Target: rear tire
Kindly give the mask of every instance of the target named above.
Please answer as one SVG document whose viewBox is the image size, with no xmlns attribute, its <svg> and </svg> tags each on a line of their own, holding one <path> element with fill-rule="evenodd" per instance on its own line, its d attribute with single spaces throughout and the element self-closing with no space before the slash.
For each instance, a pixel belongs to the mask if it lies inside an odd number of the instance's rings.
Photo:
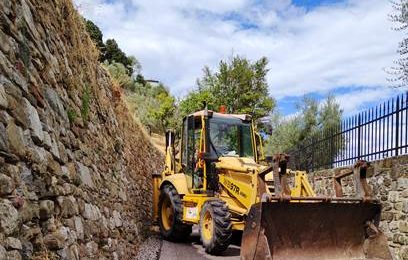
<svg viewBox="0 0 408 260">
<path fill-rule="evenodd" d="M 206 252 L 213 255 L 217 255 L 221 253 L 227 249 L 231 242 L 232 234 L 231 226 L 232 227 L 230 218 L 231 216 L 226 203 L 221 200 L 217 199 L 215 200 L 211 200 L 206 202 L 203 207 L 201 211 L 200 218 L 200 234 L 202 242 Z"/>
<path fill-rule="evenodd" d="M 161 190 L 159 201 L 158 210 L 160 231 L 163 238 L 170 241 L 179 242 L 186 241 L 192 231 L 192 226 L 183 223 L 182 220 L 183 212 L 182 203 L 180 197 L 173 185 L 165 185 Z"/>
</svg>

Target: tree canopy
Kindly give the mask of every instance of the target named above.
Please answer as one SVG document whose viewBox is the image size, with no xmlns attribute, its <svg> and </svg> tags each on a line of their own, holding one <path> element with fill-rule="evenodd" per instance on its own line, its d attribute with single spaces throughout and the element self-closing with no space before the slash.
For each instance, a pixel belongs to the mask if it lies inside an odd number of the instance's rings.
<svg viewBox="0 0 408 260">
<path fill-rule="evenodd" d="M 246 58 L 237 55 L 229 58 L 228 60 L 221 60 L 215 73 L 207 65 L 203 70 L 203 76 L 197 80 L 197 89 L 189 93 L 180 103 L 180 110 L 185 114 L 192 112 L 201 108 L 204 101 L 208 104 L 210 108 L 217 110 L 221 105 L 225 105 L 230 113 L 245 113 L 250 114 L 256 119 L 269 115 L 273 110 L 275 106 L 275 101 L 269 94 L 266 76 L 268 72 L 267 66 L 268 60 L 264 57 L 254 62 L 252 62 Z"/>
<path fill-rule="evenodd" d="M 133 56 L 127 56 L 125 52 L 123 52 L 117 43 L 115 39 L 107 39 L 105 43 L 103 41 L 103 35 L 100 29 L 96 24 L 89 20 L 84 19 L 86 28 L 93 42 L 94 42 L 100 53 L 99 59 L 102 63 L 106 61 L 111 64 L 118 63 L 122 64 L 126 70 L 127 74 L 131 77 L 133 73 L 140 74 L 141 72 L 141 66 L 138 60 Z"/>
<path fill-rule="evenodd" d="M 286 152 L 290 151 L 300 144 L 320 137 L 326 134 L 332 133 L 340 127 L 342 112 L 339 104 L 332 95 L 328 95 L 324 101 L 320 104 L 316 99 L 306 95 L 297 105 L 299 113 L 289 117 L 282 117 L 276 114 L 272 118 L 273 132 L 268 140 L 267 149 L 270 154 Z"/>
<path fill-rule="evenodd" d="M 85 22 L 86 28 L 92 40 L 95 44 L 98 49 L 99 49 L 100 53 L 99 60 L 102 61 L 103 61 L 103 56 L 105 52 L 105 45 L 103 41 L 103 35 L 101 31 L 98 26 L 94 24 L 91 20 L 86 20 L 85 18 Z"/>
<path fill-rule="evenodd" d="M 105 51 L 103 55 L 103 59 L 106 61 L 111 62 L 116 62 L 120 63 L 124 65 L 129 75 L 132 75 L 134 71 L 134 65 L 136 65 L 137 61 L 135 57 L 131 56 L 128 57 L 119 47 L 117 43 L 114 39 L 108 39 L 105 44 Z"/>
</svg>

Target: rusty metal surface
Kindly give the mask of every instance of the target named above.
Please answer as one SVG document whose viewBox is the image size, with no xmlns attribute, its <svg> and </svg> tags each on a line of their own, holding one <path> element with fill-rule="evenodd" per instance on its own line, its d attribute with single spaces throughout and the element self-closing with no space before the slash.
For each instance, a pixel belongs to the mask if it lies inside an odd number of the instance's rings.
<svg viewBox="0 0 408 260">
<path fill-rule="evenodd" d="M 289 156 L 285 154 L 275 154 L 273 157 L 273 174 L 275 190 L 275 194 L 278 196 L 287 196 L 291 194 L 289 186 L 287 180 L 287 176 L 286 172 L 287 168 L 287 163 L 289 159 Z"/>
<path fill-rule="evenodd" d="M 362 259 L 391 259 L 386 241 L 377 228 L 381 206 L 376 203 L 349 203 L 305 202 L 300 203 L 278 202 L 265 202 L 255 204 L 251 209 L 244 232 L 241 247 L 241 259 L 249 260 L 256 259 Z M 368 223 L 373 229 L 366 229 Z"/>
<path fill-rule="evenodd" d="M 333 184 L 336 196 L 337 197 L 343 197 L 343 192 L 341 182 L 342 178 L 346 177 L 350 175 L 353 175 L 355 190 L 356 188 L 356 196 L 363 199 L 368 200 L 372 198 L 372 190 L 367 181 L 367 170 L 370 165 L 370 163 L 364 160 L 358 160 L 353 167 L 353 169 L 348 171 L 341 171 L 336 174 L 333 178 Z"/>
<path fill-rule="evenodd" d="M 368 184 L 366 174 L 367 176 L 367 170 L 370 165 L 371 164 L 363 160 L 358 160 L 360 161 L 357 161 L 354 167 L 354 174 L 356 189 L 357 196 L 367 199 L 368 199 L 372 197 L 372 190 L 370 186 Z"/>
<path fill-rule="evenodd" d="M 248 215 L 247 221 L 244 230 L 241 243 L 241 260 L 250 260 L 255 259 L 255 255 L 257 251 L 262 253 L 266 256 L 269 252 L 269 248 L 258 247 L 258 243 L 260 239 L 267 239 L 260 236 L 262 225 L 261 226 L 262 218 L 262 203 L 257 203 L 252 206 Z"/>
</svg>

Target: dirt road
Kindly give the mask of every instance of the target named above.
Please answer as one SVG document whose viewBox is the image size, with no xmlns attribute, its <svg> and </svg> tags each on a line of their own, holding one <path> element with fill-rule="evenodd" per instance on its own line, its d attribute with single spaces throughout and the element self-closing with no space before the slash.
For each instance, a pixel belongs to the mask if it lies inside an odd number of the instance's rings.
<svg viewBox="0 0 408 260">
<path fill-rule="evenodd" d="M 211 259 L 219 260 L 217 259 L 228 260 L 239 260 L 240 250 L 239 245 L 232 245 L 220 256 L 212 256 L 205 253 L 204 249 L 201 244 L 197 228 L 195 227 L 191 236 L 188 242 L 184 243 L 175 243 L 167 241 L 163 241 L 161 249 L 160 260 L 188 260 L 192 259 L 197 260 L 205 260 Z"/>
</svg>

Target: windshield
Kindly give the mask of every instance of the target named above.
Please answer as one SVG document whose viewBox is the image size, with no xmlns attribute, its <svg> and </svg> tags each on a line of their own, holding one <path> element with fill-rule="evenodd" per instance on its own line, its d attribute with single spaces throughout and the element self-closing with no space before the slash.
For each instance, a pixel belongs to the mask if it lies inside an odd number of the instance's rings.
<svg viewBox="0 0 408 260">
<path fill-rule="evenodd" d="M 209 130 L 209 140 L 211 152 L 215 154 L 219 157 L 222 156 L 245 157 L 253 157 L 253 153 L 251 137 L 251 124 L 243 122 L 239 119 L 233 119 L 215 118 L 215 117 L 210 119 Z"/>
</svg>

